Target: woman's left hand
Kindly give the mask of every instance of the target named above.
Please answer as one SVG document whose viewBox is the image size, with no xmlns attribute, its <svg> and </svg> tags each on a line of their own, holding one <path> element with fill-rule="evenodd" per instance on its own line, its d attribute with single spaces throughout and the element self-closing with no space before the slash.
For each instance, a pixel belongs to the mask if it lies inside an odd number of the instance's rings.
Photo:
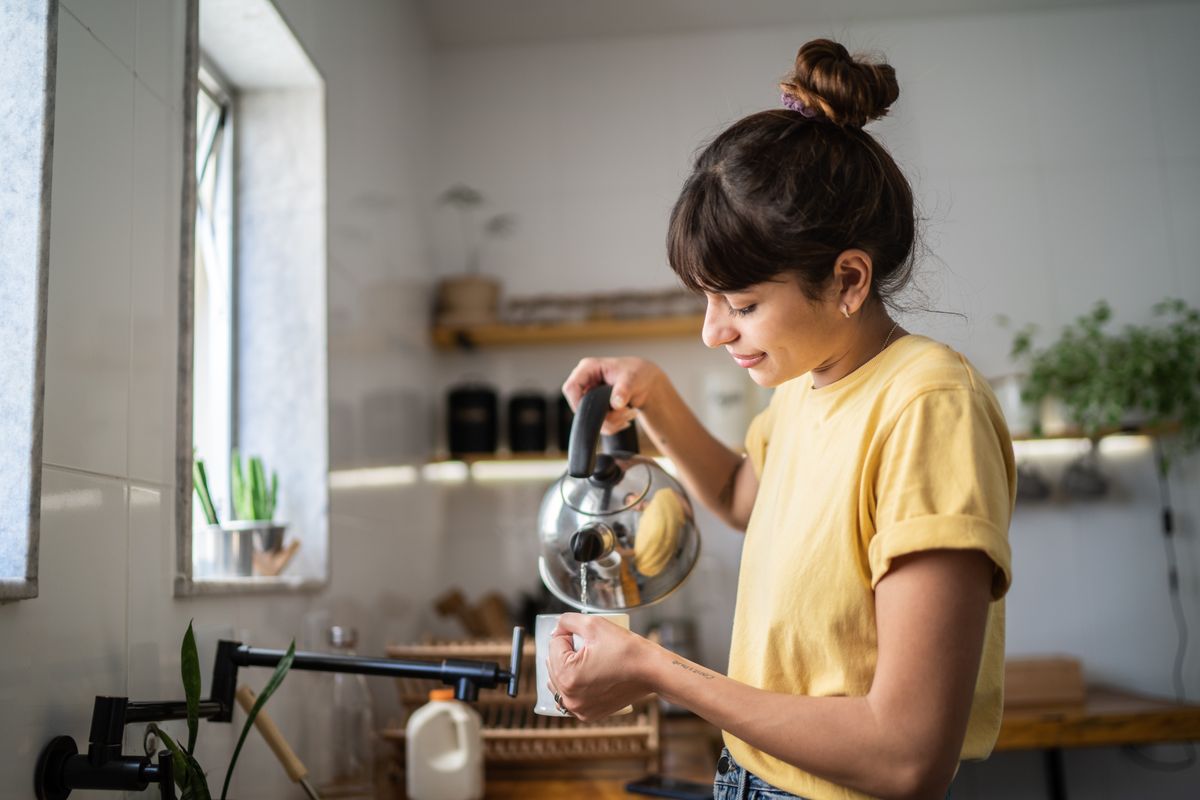
<svg viewBox="0 0 1200 800">
<path fill-rule="evenodd" d="M 561 707 L 582 721 L 601 719 L 641 699 L 653 690 L 644 677 L 644 665 L 651 645 L 649 641 L 603 618 L 574 613 L 562 614 L 550 640 L 548 658 L 549 688 L 561 697 Z M 578 650 L 574 645 L 573 634 L 583 639 Z"/>
</svg>

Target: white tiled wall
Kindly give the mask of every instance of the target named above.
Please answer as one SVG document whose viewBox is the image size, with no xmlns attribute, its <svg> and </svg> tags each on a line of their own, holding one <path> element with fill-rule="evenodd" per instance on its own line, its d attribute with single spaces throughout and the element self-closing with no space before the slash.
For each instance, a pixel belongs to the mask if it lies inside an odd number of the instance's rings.
<svg viewBox="0 0 1200 800">
<path fill-rule="evenodd" d="M 397 494 L 384 515 L 332 514 L 334 578 L 329 589 L 317 594 L 174 599 L 174 461 L 178 247 L 180 227 L 184 0 L 63 0 L 60 6 L 48 326 L 40 593 L 36 599 L 0 605 L 0 704 L 7 722 L 0 735 L 0 797 L 32 798 L 32 770 L 43 745 L 54 735 L 69 734 L 85 748 L 94 695 L 127 695 L 135 699 L 181 699 L 178 647 L 188 621 L 195 621 L 206 688 L 217 638 L 237 638 L 265 647 L 319 644 L 303 638 L 308 615 L 331 608 L 330 619 L 360 626 L 363 650 L 378 654 L 386 640 L 414 637 L 418 625 L 416 597 L 430 596 L 432 580 L 412 551 L 435 537 L 438 522 L 424 493 Z M 331 100 L 327 147 L 338 174 L 330 176 L 330 291 L 345 298 L 347 287 L 384 279 L 428 286 L 416 200 L 425 124 L 423 78 L 427 54 L 410 3 L 360 2 L 349 16 L 330 3 L 302 1 L 280 4 L 337 96 Z M 259 739 L 251 736 L 233 790 L 236 796 L 284 798 L 298 794 Z M 303 709 L 314 685 L 297 672 L 272 703 L 272 714 L 303 757 L 319 739 Z M 198 752 L 218 786 L 237 734 L 232 725 L 205 725 Z M 394 369 L 375 380 L 376 386 L 423 388 L 423 345 L 414 355 L 387 357 Z M 363 214 L 356 203 L 386 191 L 395 201 L 374 215 Z M 359 257 L 355 242 L 374 239 L 387 258 L 373 263 Z M 387 681 L 374 681 L 384 722 L 395 694 Z M 141 752 L 141 731 L 127 729 L 125 752 Z M 374 38 L 370 62 L 348 43 Z M 242 680 L 260 687 L 269 673 L 248 669 Z M 76 791 L 80 798 L 114 795 Z M 420 534 L 408 544 L 409 524 Z"/>
</svg>

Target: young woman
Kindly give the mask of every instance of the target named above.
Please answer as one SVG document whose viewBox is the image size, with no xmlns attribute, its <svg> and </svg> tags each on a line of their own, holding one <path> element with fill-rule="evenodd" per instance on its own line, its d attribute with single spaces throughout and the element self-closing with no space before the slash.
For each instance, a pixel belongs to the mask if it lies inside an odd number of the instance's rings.
<svg viewBox="0 0 1200 800">
<path fill-rule="evenodd" d="M 685 284 L 707 295 L 703 343 L 722 348 L 761 385 L 775 388 L 771 405 L 750 424 L 745 456 L 731 451 L 707 433 L 657 366 L 637 358 L 585 359 L 570 375 L 563 388 L 573 405 L 598 382 L 614 386 L 606 433 L 636 417 L 660 450 L 672 459 L 692 495 L 745 535 L 728 677 L 692 663 L 597 617 L 564 615 L 550 648 L 549 681 L 564 710 L 584 720 L 602 717 L 651 692 L 690 709 L 724 730 L 726 748 L 717 764 L 716 798 L 944 797 L 960 761 L 988 756 L 1001 720 L 1005 595 L 1011 579 L 1007 533 L 1016 489 L 1011 437 L 988 385 L 962 356 L 942 344 L 905 331 L 888 314 L 888 300 L 906 283 L 912 267 L 915 218 L 911 188 L 890 155 L 862 126 L 886 113 L 899 91 L 891 66 L 855 60 L 837 43 L 819 39 L 800 48 L 793 75 L 782 84 L 784 108 L 750 115 L 719 135 L 699 156 L 672 214 L 667 242 L 670 264 Z M 587 642 L 577 652 L 571 645 L 574 632 Z"/>
</svg>

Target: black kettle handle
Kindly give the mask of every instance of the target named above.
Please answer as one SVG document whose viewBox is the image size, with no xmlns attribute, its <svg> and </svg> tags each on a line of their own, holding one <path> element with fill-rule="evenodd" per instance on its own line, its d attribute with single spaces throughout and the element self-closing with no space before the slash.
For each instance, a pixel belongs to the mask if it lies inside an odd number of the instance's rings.
<svg viewBox="0 0 1200 800">
<path fill-rule="evenodd" d="M 573 420 L 570 433 L 568 451 L 568 474 L 574 478 L 586 478 L 592 475 L 595 466 L 601 428 L 610 408 L 611 395 L 613 387 L 607 384 L 601 384 L 591 389 L 584 395 Z"/>
</svg>

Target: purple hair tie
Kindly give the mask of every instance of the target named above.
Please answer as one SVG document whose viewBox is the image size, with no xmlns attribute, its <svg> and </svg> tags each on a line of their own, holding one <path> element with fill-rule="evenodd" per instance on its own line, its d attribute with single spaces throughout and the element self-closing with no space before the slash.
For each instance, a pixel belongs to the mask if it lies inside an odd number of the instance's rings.
<svg viewBox="0 0 1200 800">
<path fill-rule="evenodd" d="M 784 107 L 797 112 L 806 118 L 811 119 L 816 117 L 818 112 L 790 94 L 784 91 L 781 95 L 781 101 Z"/>
</svg>

